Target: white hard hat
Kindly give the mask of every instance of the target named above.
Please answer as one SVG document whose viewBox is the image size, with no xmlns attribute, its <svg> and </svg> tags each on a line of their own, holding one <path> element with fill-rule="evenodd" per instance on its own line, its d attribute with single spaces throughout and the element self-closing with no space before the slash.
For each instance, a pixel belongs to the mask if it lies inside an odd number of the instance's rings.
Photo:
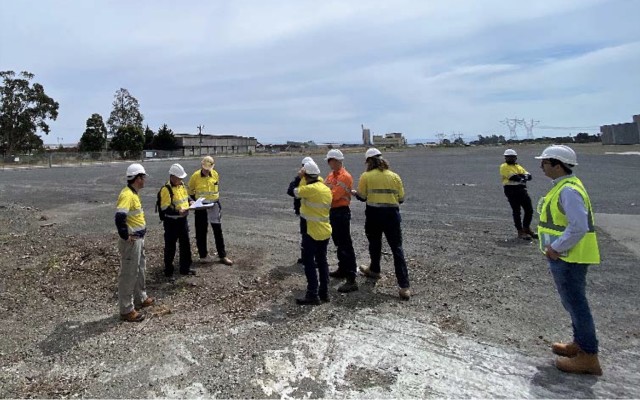
<svg viewBox="0 0 640 400">
<path fill-rule="evenodd" d="M 517 156 L 517 152 L 515 150 L 511 149 L 506 149 L 504 153 L 504 156 Z"/>
<path fill-rule="evenodd" d="M 210 170 L 214 167 L 215 163 L 213 158 L 210 156 L 205 156 L 202 160 L 201 162 L 202 168 L 206 170 Z"/>
<path fill-rule="evenodd" d="M 304 157 L 301 162 L 302 165 L 306 164 L 308 162 L 314 162 L 314 160 L 310 157 Z"/>
<path fill-rule="evenodd" d="M 365 159 L 367 159 L 371 157 L 378 156 L 382 154 L 377 148 L 371 148 L 367 150 L 365 154 Z"/>
<path fill-rule="evenodd" d="M 540 156 L 534 157 L 537 159 L 555 159 L 572 166 L 578 165 L 577 160 L 576 154 L 573 149 L 565 145 L 553 145 L 548 147 L 544 150 Z"/>
<path fill-rule="evenodd" d="M 340 160 L 340 161 L 344 160 L 344 156 L 342 152 L 341 151 L 336 149 L 331 149 L 333 150 L 329 150 L 326 156 L 325 160 L 333 159 Z"/>
<path fill-rule="evenodd" d="M 303 168 L 304 168 L 306 174 L 311 175 L 318 175 L 320 174 L 320 170 L 318 166 L 315 162 L 311 161 L 305 163 Z"/>
<path fill-rule="evenodd" d="M 187 174 L 184 169 L 181 165 L 176 163 L 176 164 L 171 165 L 170 169 L 169 170 L 169 174 L 177 177 L 181 179 L 186 177 L 188 175 Z"/>
<path fill-rule="evenodd" d="M 145 174 L 146 176 L 146 172 L 144 168 L 141 164 L 137 163 L 133 163 L 128 167 L 126 171 L 126 175 L 127 179 L 132 179 L 136 177 L 136 176 L 140 174 Z"/>
</svg>

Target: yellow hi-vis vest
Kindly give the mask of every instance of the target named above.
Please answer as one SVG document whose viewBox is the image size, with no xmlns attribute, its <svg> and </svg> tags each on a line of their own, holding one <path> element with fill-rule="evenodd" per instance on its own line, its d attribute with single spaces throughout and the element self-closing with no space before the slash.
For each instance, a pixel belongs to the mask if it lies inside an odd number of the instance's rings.
<svg viewBox="0 0 640 400">
<path fill-rule="evenodd" d="M 320 241 L 328 239 L 331 237 L 332 230 L 329 219 L 332 197 L 331 191 L 320 179 L 316 182 L 299 186 L 297 189 L 298 196 L 301 200 L 300 216 L 306 220 L 307 234 L 315 240 Z"/>
<path fill-rule="evenodd" d="M 190 178 L 188 185 L 189 190 L 189 194 L 195 196 L 196 199 L 203 197 L 209 202 L 213 202 L 219 199 L 219 177 L 218 172 L 212 169 L 209 176 L 203 176 L 201 170 L 195 171 Z"/>
<path fill-rule="evenodd" d="M 584 264 L 600 264 L 600 256 L 594 224 L 593 212 L 590 199 L 581 181 L 576 177 L 570 177 L 559 181 L 540 201 L 538 209 L 540 216 L 538 228 L 539 242 L 540 250 L 544 253 L 547 245 L 551 244 L 562 235 L 568 224 L 567 218 L 560 206 L 560 193 L 564 186 L 568 185 L 582 196 L 588 216 L 588 231 L 576 245 L 565 253 L 561 253 L 560 259 L 566 262 Z"/>
<path fill-rule="evenodd" d="M 399 175 L 389 170 L 384 170 L 374 169 L 361 174 L 358 186 L 358 194 L 366 199 L 367 206 L 378 207 L 392 207 L 399 208 L 399 204 L 403 202 L 405 194 L 403 184 Z"/>
</svg>

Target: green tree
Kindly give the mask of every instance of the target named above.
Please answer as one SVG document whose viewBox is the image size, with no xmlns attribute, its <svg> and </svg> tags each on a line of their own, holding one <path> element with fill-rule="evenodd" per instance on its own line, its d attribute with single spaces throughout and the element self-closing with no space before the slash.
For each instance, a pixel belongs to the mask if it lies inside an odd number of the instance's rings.
<svg viewBox="0 0 640 400">
<path fill-rule="evenodd" d="M 121 88 L 114 94 L 113 109 L 107 122 L 108 131 L 109 135 L 115 135 L 121 127 L 132 126 L 139 129 L 142 133 L 142 125 L 144 118 L 140 111 L 138 100 L 129 93 L 127 89 Z"/>
<path fill-rule="evenodd" d="M 146 125 L 144 133 L 145 139 L 144 148 L 145 150 L 152 149 L 152 142 L 154 138 L 155 132 Z"/>
<path fill-rule="evenodd" d="M 153 138 L 152 147 L 153 149 L 162 150 L 173 150 L 177 149 L 177 141 L 173 132 L 166 124 L 163 124 L 158 131 L 157 135 Z"/>
<path fill-rule="evenodd" d="M 93 113 L 86 123 L 86 129 L 81 138 L 79 144 L 79 151 L 84 152 L 98 152 L 103 150 L 106 144 L 107 132 L 102 116 L 97 113 Z"/>
<path fill-rule="evenodd" d="M 1 71 L 0 76 L 3 81 L 0 87 L 0 146 L 4 154 L 25 151 L 29 152 L 42 149 L 42 140 L 37 134 L 38 129 L 47 134 L 51 131 L 46 121 L 48 119 L 55 120 L 58 115 L 59 104 L 46 94 L 42 85 L 38 83 L 29 83 L 35 76 L 27 71 L 21 72 L 17 78 L 14 71 Z"/>
<path fill-rule="evenodd" d="M 122 158 L 131 158 L 138 157 L 143 149 L 144 143 L 144 135 L 141 128 L 133 126 L 125 126 L 120 128 L 119 128 L 111 140 L 111 149 L 118 152 Z"/>
</svg>

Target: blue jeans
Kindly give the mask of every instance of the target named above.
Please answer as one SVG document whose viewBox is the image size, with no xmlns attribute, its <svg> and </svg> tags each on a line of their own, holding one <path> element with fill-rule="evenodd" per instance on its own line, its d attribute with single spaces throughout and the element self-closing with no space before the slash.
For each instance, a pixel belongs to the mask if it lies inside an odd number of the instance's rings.
<svg viewBox="0 0 640 400">
<path fill-rule="evenodd" d="M 555 282 L 563 306 L 570 316 L 572 322 L 574 341 L 584 352 L 592 354 L 598 353 L 598 344 L 594 322 L 586 296 L 586 277 L 588 269 L 588 265 L 584 264 L 568 263 L 562 260 L 549 260 L 549 266 Z"/>
<path fill-rule="evenodd" d="M 314 239 L 306 233 L 302 235 L 302 256 L 307 283 L 306 297 L 314 299 L 328 297 L 328 290 L 329 272 L 327 258 L 327 253 L 328 239 L 319 241 Z"/>
</svg>

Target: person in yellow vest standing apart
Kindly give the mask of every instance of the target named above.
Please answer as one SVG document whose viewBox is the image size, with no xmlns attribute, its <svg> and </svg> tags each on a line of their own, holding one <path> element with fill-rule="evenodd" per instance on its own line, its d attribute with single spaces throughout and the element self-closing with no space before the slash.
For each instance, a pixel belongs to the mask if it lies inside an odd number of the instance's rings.
<svg viewBox="0 0 640 400">
<path fill-rule="evenodd" d="M 353 179 L 351 175 L 343 166 L 344 156 L 340 150 L 334 149 L 328 151 L 326 158 L 331 171 L 325 180 L 325 184 L 330 188 L 332 195 L 332 200 L 330 214 L 330 221 L 332 228 L 332 236 L 333 242 L 337 250 L 338 266 L 337 270 L 329 273 L 331 278 L 346 279 L 346 282 L 338 288 L 338 292 L 345 293 L 359 290 L 356 282 L 357 270 L 356 258 L 352 242 L 350 229 L 351 211 L 350 213 L 351 192 L 353 184 Z"/>
<path fill-rule="evenodd" d="M 382 156 L 381 152 L 375 148 L 369 148 L 365 154 L 366 171 L 360 177 L 357 191 L 351 191 L 359 201 L 366 201 L 365 216 L 365 232 L 369 243 L 370 263 L 369 267 L 360 267 L 361 272 L 366 276 L 373 279 L 379 279 L 381 267 L 382 235 L 385 235 L 393 255 L 396 276 L 399 287 L 399 296 L 404 300 L 410 299 L 411 293 L 408 272 L 402 245 L 401 217 L 399 207 L 404 201 L 405 194 L 403 184 L 399 175 L 391 171 L 389 164 Z"/>
<path fill-rule="evenodd" d="M 518 238 L 528 240 L 537 238 L 537 234 L 532 231 L 530 227 L 533 214 L 533 209 L 531 200 L 527 192 L 526 186 L 526 182 L 531 180 L 532 176 L 523 167 L 517 163 L 517 152 L 512 149 L 508 149 L 504 152 L 505 162 L 501 164 L 499 169 L 504 189 L 504 193 L 507 198 L 512 210 L 513 221 L 518 233 Z M 521 220 L 521 208 L 524 212 L 524 218 Z"/>
<path fill-rule="evenodd" d="M 327 248 L 332 229 L 329 219 L 332 197 L 331 191 L 323 182 L 319 176 L 320 170 L 316 163 L 308 160 L 299 171 L 299 175 L 305 183 L 294 189 L 295 196 L 301 200 L 300 216 L 302 220 L 302 255 L 304 268 L 307 281 L 307 289 L 304 297 L 296 299 L 297 304 L 304 305 L 315 305 L 329 301 L 328 289 L 329 275 L 327 256 Z"/>
<path fill-rule="evenodd" d="M 140 198 L 139 192 L 144 186 L 146 175 L 145 168 L 141 164 L 134 163 L 129 166 L 126 171 L 127 186 L 120 192 L 117 202 L 115 218 L 115 222 L 119 236 L 118 245 L 121 266 L 118 281 L 118 300 L 121 319 L 128 322 L 139 322 L 145 319 L 144 314 L 138 312 L 141 308 L 148 307 L 154 304 L 154 298 L 147 296 L 145 284 L 145 272 L 146 264 L 144 248 L 144 238 L 146 231 L 146 225 L 144 213 Z"/>
<path fill-rule="evenodd" d="M 578 165 L 576 154 L 570 147 L 562 145 L 554 145 L 546 148 L 536 159 L 541 159 L 541 168 L 546 176 L 552 179 L 553 187 L 541 200 L 538 207 L 540 218 L 538 229 L 540 250 L 545 254 L 563 306 L 570 315 L 573 328 L 573 341 L 569 343 L 554 343 L 551 351 L 560 356 L 556 361 L 556 367 L 564 372 L 601 375 L 602 371 L 598 357 L 598 344 L 595 325 L 586 295 L 586 278 L 589 265 L 600 264 L 600 257 L 594 224 L 594 214 L 589 196 L 582 182 L 572 173 L 572 168 Z"/>
<path fill-rule="evenodd" d="M 214 204 L 213 206 L 205 209 L 199 209 L 195 211 L 196 242 L 200 258 L 200 263 L 208 263 L 214 260 L 208 253 L 207 236 L 209 223 L 213 231 L 217 254 L 221 263 L 227 265 L 233 265 L 232 260 L 227 257 L 221 225 L 221 207 L 219 199 L 219 173 L 214 169 L 215 165 L 214 159 L 210 156 L 205 156 L 201 162 L 201 168 L 194 172 L 190 178 L 189 183 L 189 193 L 193 200 L 204 198 L 204 204 Z"/>
<path fill-rule="evenodd" d="M 188 175 L 180 164 L 172 164 L 169 170 L 169 180 L 162 188 L 160 192 L 160 208 L 164 214 L 163 224 L 164 230 L 164 274 L 171 281 L 173 281 L 174 265 L 173 266 L 176 250 L 176 242 L 179 242 L 179 270 L 181 275 L 197 275 L 192 266 L 192 258 L 189 235 L 188 214 L 191 201 L 182 180 Z"/>
</svg>

